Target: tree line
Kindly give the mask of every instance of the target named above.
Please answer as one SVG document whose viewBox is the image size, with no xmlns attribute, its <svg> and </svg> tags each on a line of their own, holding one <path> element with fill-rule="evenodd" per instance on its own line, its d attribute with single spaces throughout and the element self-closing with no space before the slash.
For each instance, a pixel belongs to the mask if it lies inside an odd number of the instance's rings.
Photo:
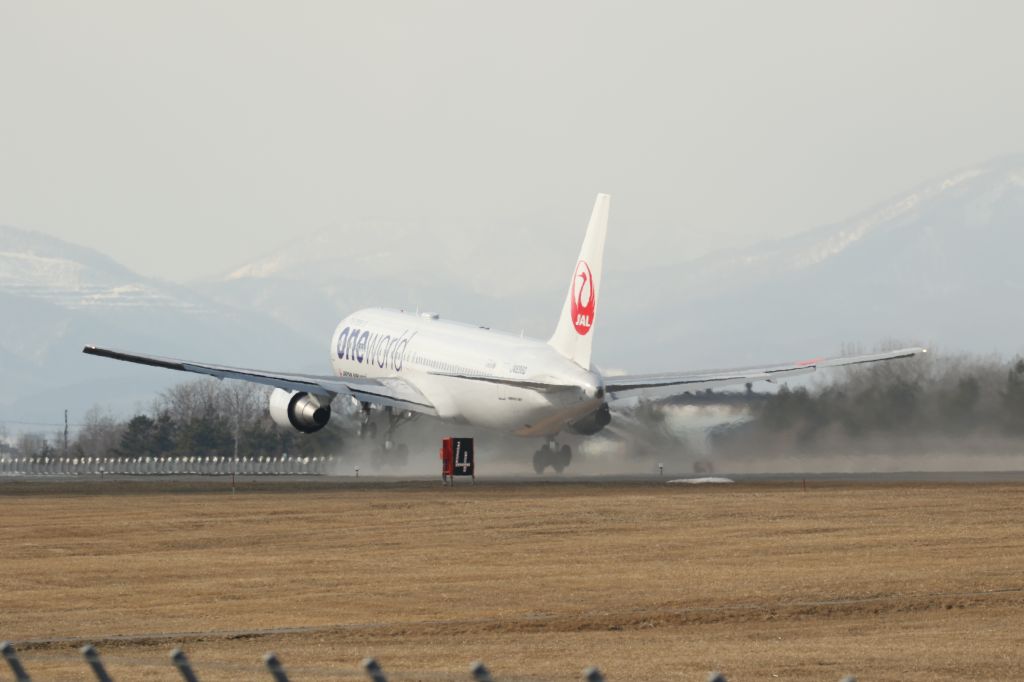
<svg viewBox="0 0 1024 682">
<path fill-rule="evenodd" d="M 1019 447 L 1024 433 L 1024 358 L 1006 361 L 996 357 L 930 354 L 912 359 L 856 366 L 823 374 L 825 381 L 792 387 L 784 385 L 775 392 L 706 393 L 639 405 L 633 412 L 649 430 L 660 428 L 664 416 L 659 406 L 669 403 L 730 405 L 738 419 L 712 429 L 708 440 L 713 452 L 822 452 L 826 450 L 904 449 L 916 439 L 943 439 L 955 445 L 979 439 Z M 288 454 L 299 456 L 331 455 L 341 452 L 344 415 L 336 413 L 324 431 L 309 435 L 273 424 L 268 411 L 269 389 L 250 383 L 201 379 L 177 385 L 160 394 L 149 409 L 122 420 L 95 406 L 86 414 L 67 445 L 69 457 L 234 456 L 236 441 L 240 457 Z M 22 432 L 10 444 L 0 426 L 0 456 L 58 456 L 64 453 L 62 433 Z"/>
<path fill-rule="evenodd" d="M 828 382 L 792 388 L 784 385 L 777 392 L 760 395 L 744 404 L 749 419 L 714 431 L 710 442 L 716 450 L 820 451 L 825 446 L 855 449 L 869 442 L 883 448 L 895 444 L 905 445 L 918 438 L 943 439 L 952 444 L 983 438 L 989 442 L 1012 443 L 1024 435 L 1024 358 L 1007 361 L 995 357 L 930 354 L 912 359 L 856 366 L 837 371 Z"/>
<path fill-rule="evenodd" d="M 237 454 L 241 457 L 288 454 L 298 456 L 311 456 L 340 452 L 342 432 L 334 420 L 321 432 L 310 435 L 279 426 L 271 420 L 268 407 L 270 389 L 253 383 L 199 379 L 177 385 L 161 393 L 148 410 L 141 411 L 127 419 L 118 419 L 100 407 L 94 407 L 87 412 L 68 443 L 68 457 L 125 457 L 129 458 L 171 456 L 233 457 L 237 440 Z M 63 433 L 48 435 L 40 432 L 22 432 L 7 449 L 7 454 L 28 457 L 62 456 L 64 452 Z"/>
</svg>

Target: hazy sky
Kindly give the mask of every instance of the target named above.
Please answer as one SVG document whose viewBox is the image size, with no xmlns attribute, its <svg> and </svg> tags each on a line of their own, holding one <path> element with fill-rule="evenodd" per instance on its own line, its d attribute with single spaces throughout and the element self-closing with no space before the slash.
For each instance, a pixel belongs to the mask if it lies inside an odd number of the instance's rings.
<svg viewBox="0 0 1024 682">
<path fill-rule="evenodd" d="M 945 171 L 1024 148 L 1024 2 L 748 2 L 744 3 L 450 2 L 31 2 L 0 0 L 0 223 L 40 230 L 99 249 L 143 273 L 179 280 L 216 274 L 317 229 L 369 219 L 415 223 L 437 232 L 438 243 L 510 231 L 541 246 L 552 229 L 581 236 L 595 193 L 611 192 L 616 268 L 685 260 L 711 249 L 791 233 L 842 218 Z"/>
</svg>

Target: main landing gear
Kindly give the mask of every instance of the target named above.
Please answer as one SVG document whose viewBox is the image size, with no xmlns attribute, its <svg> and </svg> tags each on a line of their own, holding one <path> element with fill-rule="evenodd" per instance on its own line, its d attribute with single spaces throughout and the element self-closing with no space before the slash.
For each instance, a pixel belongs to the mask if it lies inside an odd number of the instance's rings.
<svg viewBox="0 0 1024 682">
<path fill-rule="evenodd" d="M 366 439 L 375 440 L 377 435 L 377 424 L 372 419 L 372 412 L 371 403 L 361 403 L 360 422 L 358 429 L 358 434 L 361 439 Z"/>
<path fill-rule="evenodd" d="M 535 452 L 533 458 L 533 465 L 534 469 L 537 474 L 542 474 L 548 466 L 552 467 L 557 473 L 562 473 L 572 460 L 572 451 L 569 445 L 564 444 L 559 447 L 556 441 L 551 439 Z"/>
<path fill-rule="evenodd" d="M 390 407 L 385 407 L 384 411 L 387 422 L 382 441 L 372 454 L 371 467 L 376 469 L 383 465 L 403 466 L 408 462 L 409 447 L 404 443 L 395 442 L 395 432 L 400 425 L 415 418 L 415 414 L 408 411 L 397 411 Z M 378 423 L 372 419 L 371 407 L 370 403 L 362 403 L 360 416 L 359 435 L 361 439 L 377 440 Z"/>
<path fill-rule="evenodd" d="M 359 439 L 364 440 L 368 439 L 377 440 L 377 423 L 373 419 L 373 408 L 369 402 L 362 402 L 359 407 Z"/>
</svg>

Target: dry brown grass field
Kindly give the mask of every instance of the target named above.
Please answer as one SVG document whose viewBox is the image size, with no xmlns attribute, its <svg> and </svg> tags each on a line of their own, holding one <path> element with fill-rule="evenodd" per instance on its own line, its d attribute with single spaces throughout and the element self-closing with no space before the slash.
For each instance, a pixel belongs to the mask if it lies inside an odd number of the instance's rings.
<svg viewBox="0 0 1024 682">
<path fill-rule="evenodd" d="M 0 480 L 0 638 L 14 640 L 35 680 L 91 679 L 76 651 L 85 640 L 96 643 L 116 680 L 175 680 L 166 654 L 177 645 L 188 651 L 202 680 L 269 679 L 260 656 L 276 650 L 295 681 L 356 678 L 361 658 L 376 655 L 395 680 L 467 679 L 470 660 L 483 659 L 498 679 L 579 679 L 582 668 L 595 663 L 613 680 L 703 680 L 709 670 L 721 670 L 731 679 L 835 680 L 850 672 L 862 679 L 1024 679 L 1024 484 L 831 484 L 769 483 L 685 488 L 655 483 L 482 484 L 446 489 L 435 483 L 243 483 L 234 496 L 225 482 L 109 481 L 65 484 Z"/>
</svg>

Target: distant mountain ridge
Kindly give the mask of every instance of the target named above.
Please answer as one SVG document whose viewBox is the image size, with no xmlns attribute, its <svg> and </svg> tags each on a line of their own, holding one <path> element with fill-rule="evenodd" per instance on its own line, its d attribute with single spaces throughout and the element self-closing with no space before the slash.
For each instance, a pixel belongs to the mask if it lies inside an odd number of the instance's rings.
<svg viewBox="0 0 1024 682">
<path fill-rule="evenodd" d="M 117 306 L 140 307 L 156 305 L 187 308 L 198 304 L 187 295 L 182 295 L 183 290 L 168 284 L 158 284 L 137 275 L 106 256 L 95 251 L 59 240 L 37 232 L 22 231 L 8 226 L 0 226 L 0 293 L 49 301 L 67 308 L 88 308 L 94 306 Z"/>
<path fill-rule="evenodd" d="M 123 411 L 152 400 L 157 390 L 184 378 L 166 373 L 155 373 L 86 356 L 80 352 L 83 345 L 91 343 L 225 362 L 274 362 L 293 350 L 296 370 L 308 368 L 302 359 L 315 357 L 300 335 L 256 311 L 233 308 L 209 299 L 185 287 L 140 276 L 102 254 L 40 233 L 0 226 L 0 320 L 4 321 L 0 342 L 0 420 L 49 421 L 68 407 L 79 415 L 96 402 Z"/>
<path fill-rule="evenodd" d="M 789 357 L 803 353 L 838 352 L 841 342 L 869 346 L 894 337 L 907 342 L 931 343 L 945 349 L 1010 354 L 1024 351 L 1024 315 L 1018 314 L 1024 281 L 1019 255 L 1024 249 L 1024 155 L 1013 155 L 951 173 L 896 196 L 848 220 L 816 228 L 792 237 L 714 254 L 680 266 L 630 274 L 627 280 L 606 284 L 607 317 L 615 315 L 639 326 L 657 315 L 663 324 L 656 336 L 699 364 Z M 629 342 L 628 354 L 644 357 L 657 353 L 654 345 Z"/>
</svg>

